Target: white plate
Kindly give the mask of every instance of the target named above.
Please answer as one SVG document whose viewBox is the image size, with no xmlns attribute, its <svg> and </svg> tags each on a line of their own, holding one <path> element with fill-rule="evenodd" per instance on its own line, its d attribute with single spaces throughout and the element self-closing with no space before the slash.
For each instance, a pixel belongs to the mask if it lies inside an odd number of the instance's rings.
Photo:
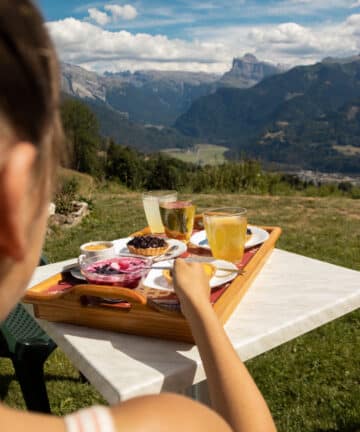
<svg viewBox="0 0 360 432">
<path fill-rule="evenodd" d="M 177 250 L 176 248 L 168 257 L 167 255 L 167 259 L 173 259 L 187 251 L 187 246 L 182 242 L 178 240 L 174 239 L 165 239 L 167 243 L 168 243 L 170 248 L 173 246 L 177 246 Z M 113 241 L 115 249 L 115 253 L 120 254 L 126 254 L 130 253 L 126 245 L 133 237 L 126 237 L 128 238 L 123 238 L 116 240 Z"/>
<path fill-rule="evenodd" d="M 269 237 L 269 233 L 266 231 L 258 227 L 248 225 L 248 228 L 252 230 L 252 235 L 250 239 L 245 243 L 245 248 L 249 248 L 260 244 L 266 241 Z M 208 241 L 205 230 L 201 230 L 190 237 L 190 242 L 197 246 L 210 250 L 210 245 L 209 247 Z"/>
<path fill-rule="evenodd" d="M 187 258 L 186 261 L 197 261 L 208 262 L 218 267 L 229 269 L 229 271 L 221 270 L 216 270 L 215 274 L 210 280 L 210 287 L 213 288 L 228 282 L 234 279 L 238 275 L 237 271 L 238 269 L 233 263 L 223 260 L 217 260 L 211 257 L 207 258 L 200 258 Z M 147 276 L 143 282 L 146 287 L 153 288 L 161 290 L 168 290 L 173 291 L 173 288 L 171 284 L 169 284 L 163 275 L 163 269 L 151 269 Z M 163 261 L 158 264 L 154 264 L 154 266 L 162 266 L 171 268 L 173 265 L 173 260 L 169 260 L 167 261 Z M 196 289 L 196 280 L 194 283 L 194 289 Z"/>
</svg>

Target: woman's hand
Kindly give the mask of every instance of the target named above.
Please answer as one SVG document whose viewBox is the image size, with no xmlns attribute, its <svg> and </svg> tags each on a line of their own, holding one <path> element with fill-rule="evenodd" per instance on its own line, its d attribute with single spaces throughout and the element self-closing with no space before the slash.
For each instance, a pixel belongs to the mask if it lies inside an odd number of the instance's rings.
<svg viewBox="0 0 360 432">
<path fill-rule="evenodd" d="M 209 304 L 210 291 L 209 278 L 206 274 L 201 264 L 197 262 L 187 262 L 182 259 L 177 259 L 174 264 L 173 277 L 173 282 L 175 291 L 180 301 L 182 311 L 187 318 L 190 319 L 192 313 L 198 308 Z"/>
</svg>

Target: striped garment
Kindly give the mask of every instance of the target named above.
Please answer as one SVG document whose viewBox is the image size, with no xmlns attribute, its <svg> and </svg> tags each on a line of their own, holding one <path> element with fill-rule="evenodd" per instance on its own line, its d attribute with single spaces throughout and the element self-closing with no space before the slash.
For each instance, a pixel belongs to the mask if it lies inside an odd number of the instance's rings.
<svg viewBox="0 0 360 432">
<path fill-rule="evenodd" d="M 69 415 L 64 418 L 67 432 L 116 432 L 115 427 L 112 416 L 109 409 L 103 406 L 93 406 L 93 407 L 80 410 L 73 414 Z"/>
</svg>

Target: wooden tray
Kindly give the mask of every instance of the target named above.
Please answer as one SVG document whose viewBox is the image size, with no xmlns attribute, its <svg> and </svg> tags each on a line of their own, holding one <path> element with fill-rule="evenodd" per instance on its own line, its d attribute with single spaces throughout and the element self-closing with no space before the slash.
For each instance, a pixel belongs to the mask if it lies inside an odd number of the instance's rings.
<svg viewBox="0 0 360 432">
<path fill-rule="evenodd" d="M 84 284 L 79 284 L 70 278 L 68 274 L 62 273 L 53 276 L 28 290 L 23 301 L 34 305 L 34 312 L 36 317 L 54 322 L 62 322 L 115 331 L 146 336 L 189 342 L 193 343 L 193 338 L 189 327 L 185 319 L 180 312 L 160 310 L 154 307 L 153 303 L 146 295 L 146 290 L 141 291 L 118 287 Z M 221 323 L 225 323 L 248 289 L 273 249 L 282 231 L 279 227 L 261 227 L 269 232 L 269 239 L 254 250 L 251 259 L 244 267 L 245 273 L 238 276 L 224 289 L 221 295 L 213 304 L 214 309 Z M 60 291 L 50 289 L 59 284 L 65 289 Z M 189 245 L 190 250 L 193 254 L 197 251 Z M 108 299 L 121 299 L 121 301 L 113 302 Z M 147 233 L 147 229 L 134 234 Z"/>
</svg>

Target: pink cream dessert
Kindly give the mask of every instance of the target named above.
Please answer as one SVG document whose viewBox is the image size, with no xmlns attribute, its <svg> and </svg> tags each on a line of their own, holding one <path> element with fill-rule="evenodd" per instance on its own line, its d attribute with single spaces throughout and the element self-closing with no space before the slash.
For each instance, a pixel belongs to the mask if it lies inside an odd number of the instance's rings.
<svg viewBox="0 0 360 432">
<path fill-rule="evenodd" d="M 100 285 L 112 285 L 130 288 L 136 288 L 140 281 L 148 272 L 150 268 L 148 260 L 144 258 L 145 259 L 134 257 L 115 257 L 90 263 L 86 260 L 83 262 L 81 270 L 89 283 Z"/>
</svg>

